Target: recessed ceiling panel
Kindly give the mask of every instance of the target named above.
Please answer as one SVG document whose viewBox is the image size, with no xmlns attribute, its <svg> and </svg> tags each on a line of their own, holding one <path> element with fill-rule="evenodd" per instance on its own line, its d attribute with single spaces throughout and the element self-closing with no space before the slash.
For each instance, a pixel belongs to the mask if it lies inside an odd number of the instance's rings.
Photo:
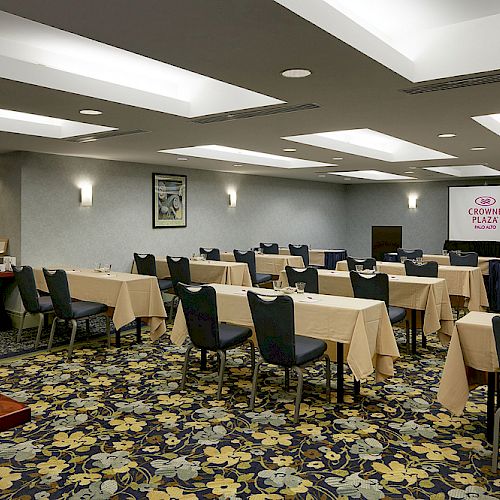
<svg viewBox="0 0 500 500">
<path fill-rule="evenodd" d="M 393 180 L 411 180 L 415 179 L 414 177 L 404 176 L 385 172 L 374 170 L 363 170 L 361 171 L 355 171 L 333 172 L 329 172 L 328 175 L 334 175 L 346 177 L 352 177 L 357 178 L 378 181 Z"/>
<path fill-rule="evenodd" d="M 454 166 L 432 167 L 427 167 L 423 169 L 452 176 L 459 177 L 475 177 L 496 176 L 500 176 L 500 171 L 491 168 L 483 165 L 466 165 L 462 166 Z"/>
</svg>

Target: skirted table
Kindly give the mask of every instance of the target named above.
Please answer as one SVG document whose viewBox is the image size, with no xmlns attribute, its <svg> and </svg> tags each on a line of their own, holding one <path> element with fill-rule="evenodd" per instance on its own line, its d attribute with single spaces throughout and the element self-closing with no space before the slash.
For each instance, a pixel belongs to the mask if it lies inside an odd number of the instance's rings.
<svg viewBox="0 0 500 500">
<path fill-rule="evenodd" d="M 304 267 L 303 259 L 299 256 L 268 254 L 256 254 L 256 269 L 257 273 L 277 275 L 287 266 L 302 268 Z M 232 252 L 221 252 L 221 260 L 223 261 L 236 262 Z"/>
</svg>

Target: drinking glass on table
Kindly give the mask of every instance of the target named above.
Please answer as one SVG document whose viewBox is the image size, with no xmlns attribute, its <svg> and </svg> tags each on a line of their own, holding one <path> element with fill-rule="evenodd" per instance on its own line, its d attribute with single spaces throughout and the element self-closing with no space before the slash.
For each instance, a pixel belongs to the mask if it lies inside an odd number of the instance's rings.
<svg viewBox="0 0 500 500">
<path fill-rule="evenodd" d="M 201 256 L 201 260 L 204 261 L 208 260 L 207 259 L 207 254 L 205 253 L 203 253 L 199 256 Z"/>
<path fill-rule="evenodd" d="M 363 271 L 363 265 L 355 265 L 355 269 L 357 273 L 358 271 L 358 273 L 362 271 Z"/>
<path fill-rule="evenodd" d="M 94 271 L 95 271 L 99 272 L 101 269 L 101 264 L 100 262 L 96 262 L 94 265 Z"/>
<path fill-rule="evenodd" d="M 296 292 L 301 294 L 305 292 L 306 283 L 304 282 L 296 282 L 295 285 L 297 290 L 298 291 Z"/>
<path fill-rule="evenodd" d="M 107 264 L 109 265 L 104 265 L 102 269 L 104 270 L 102 271 L 108 274 L 110 274 L 112 266 L 111 264 Z"/>
<path fill-rule="evenodd" d="M 405 256 L 403 256 L 400 258 L 400 262 L 404 264 L 404 263 L 407 259 L 407 257 Z"/>
<path fill-rule="evenodd" d="M 276 292 L 277 291 L 281 290 L 281 281 L 279 280 L 273 280 L 273 288 Z"/>
<path fill-rule="evenodd" d="M 442 255 L 444 256 L 448 256 L 449 255 L 448 250 L 443 249 L 442 251 Z"/>
</svg>

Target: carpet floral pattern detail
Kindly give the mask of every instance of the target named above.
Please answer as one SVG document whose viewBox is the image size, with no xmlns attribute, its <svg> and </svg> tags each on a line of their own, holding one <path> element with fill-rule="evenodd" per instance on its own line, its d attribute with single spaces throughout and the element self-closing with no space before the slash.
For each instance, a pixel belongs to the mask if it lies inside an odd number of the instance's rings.
<svg viewBox="0 0 500 500">
<path fill-rule="evenodd" d="M 175 347 L 166 339 L 154 345 L 148 341 L 136 346 L 129 337 L 121 349 L 106 349 L 104 343 L 78 347 L 71 362 L 66 362 L 64 352 L 44 353 L 0 365 L 0 392 L 30 404 L 33 416 L 31 423 L 0 434 L 0 498 L 47 500 L 54 499 L 224 499 L 276 500 L 281 498 L 316 499 L 483 499 L 500 498 L 500 477 L 490 474 L 491 446 L 485 441 L 485 390 L 475 390 L 463 417 L 453 417 L 434 400 L 446 352 L 434 342 L 417 357 L 403 356 L 396 364 L 396 377 L 378 385 L 371 379 L 363 383 L 359 401 L 352 398 L 352 381 L 348 379 L 346 404 L 336 405 L 333 391 L 331 404 L 326 403 L 322 363 L 307 369 L 300 423 L 293 425 L 294 379 L 289 393 L 284 391 L 282 371 L 265 365 L 260 378 L 256 410 L 249 411 L 250 372 L 248 351 L 230 351 L 222 401 L 216 401 L 216 366 L 213 358 L 207 371 L 200 371 L 198 359 L 192 356 L 186 391 L 179 391 L 184 348 Z"/>
</svg>

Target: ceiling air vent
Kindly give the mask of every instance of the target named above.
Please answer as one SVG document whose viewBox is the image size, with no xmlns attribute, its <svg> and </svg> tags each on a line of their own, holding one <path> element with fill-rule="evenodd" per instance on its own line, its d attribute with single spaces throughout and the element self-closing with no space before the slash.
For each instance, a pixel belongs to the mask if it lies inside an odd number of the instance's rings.
<svg viewBox="0 0 500 500">
<path fill-rule="evenodd" d="M 429 84 L 405 89 L 401 89 L 401 91 L 411 95 L 434 92 L 466 87 L 496 83 L 500 83 L 500 73 L 480 76 L 474 76 L 446 81 L 438 83 Z"/>
<path fill-rule="evenodd" d="M 257 117 L 274 115 L 284 113 L 320 108 L 319 104 L 309 103 L 307 104 L 283 104 L 243 110 L 200 116 L 190 119 L 194 122 L 204 124 Z"/>
<path fill-rule="evenodd" d="M 123 136 L 128 136 L 132 135 L 145 133 L 149 133 L 149 131 L 138 129 L 136 130 L 112 130 L 94 134 L 90 134 L 78 136 L 70 137 L 66 138 L 65 140 L 70 142 L 79 143 L 94 142 L 98 140 L 106 139 Z"/>
</svg>

